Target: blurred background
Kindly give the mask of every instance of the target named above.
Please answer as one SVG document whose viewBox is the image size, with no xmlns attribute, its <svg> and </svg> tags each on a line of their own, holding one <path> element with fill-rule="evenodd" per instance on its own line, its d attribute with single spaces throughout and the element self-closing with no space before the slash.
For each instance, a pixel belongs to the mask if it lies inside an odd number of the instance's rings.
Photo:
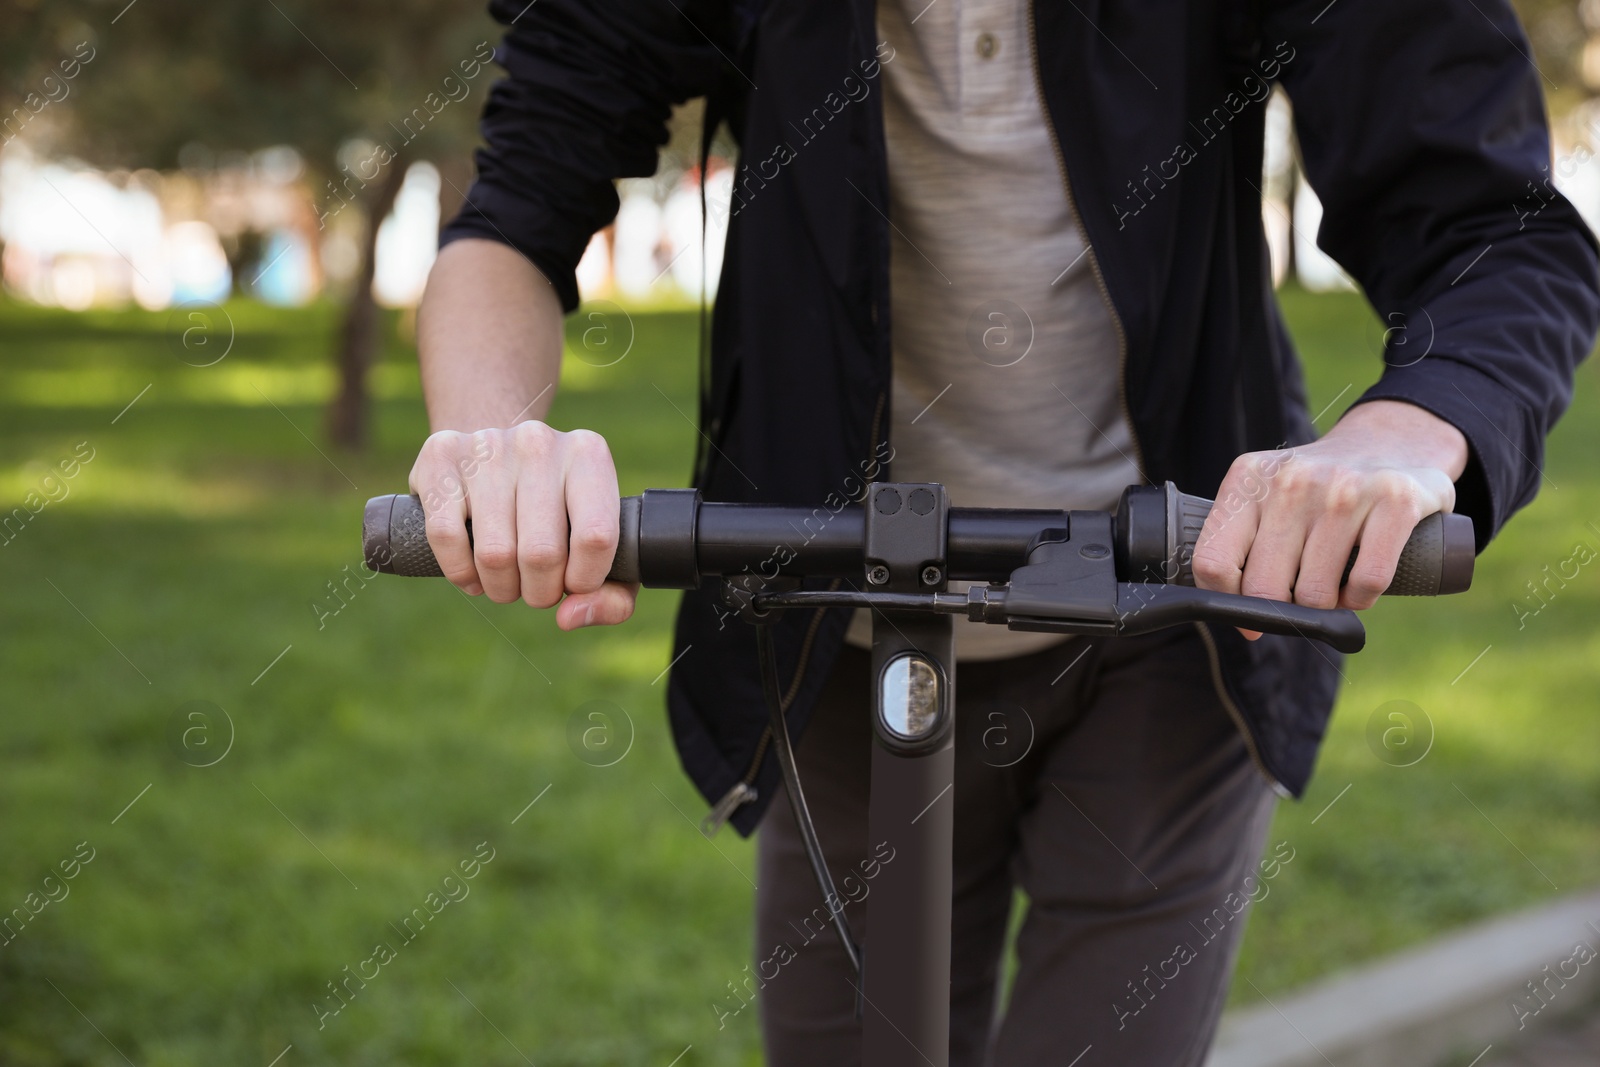
<svg viewBox="0 0 1600 1067">
<path fill-rule="evenodd" d="M 0 857 L 0 1064 L 758 1064 L 756 1010 L 747 1007 L 753 851 L 733 834 L 701 835 L 702 802 L 679 773 L 662 712 L 674 595 L 645 592 L 637 619 L 622 629 L 561 635 L 545 613 L 469 600 L 445 584 L 373 579 L 361 570 L 358 522 L 365 497 L 400 490 L 426 428 L 413 353 L 414 314 L 441 226 L 461 204 L 498 33 L 478 2 L 7 0 L 0 21 Z M 1586 565 L 1600 552 L 1600 405 L 1592 362 L 1552 443 L 1542 495 L 1483 556 L 1472 593 L 1443 602 L 1387 602 L 1369 614 L 1369 650 L 1350 660 L 1339 711 L 1306 802 L 1282 806 L 1272 835 L 1296 851 L 1253 914 L 1232 1003 L 1240 1008 L 1475 922 L 1600 885 L 1600 570 Z M 612 443 L 625 493 L 685 483 L 692 457 L 699 306 L 716 274 L 734 148 L 720 138 L 704 171 L 698 164 L 699 111 L 683 108 L 654 178 L 622 182 L 619 218 L 588 247 L 553 424 L 599 429 Z M 1378 373 L 1385 327 L 1313 241 L 1321 209 L 1295 167 L 1292 112 L 1281 96 L 1271 103 L 1263 209 L 1276 275 L 1324 430 Z M 1600 208 L 1600 0 L 1520 2 L 1556 131 L 1554 182 L 1594 224 Z M 702 262 L 700 188 L 711 206 Z"/>
</svg>

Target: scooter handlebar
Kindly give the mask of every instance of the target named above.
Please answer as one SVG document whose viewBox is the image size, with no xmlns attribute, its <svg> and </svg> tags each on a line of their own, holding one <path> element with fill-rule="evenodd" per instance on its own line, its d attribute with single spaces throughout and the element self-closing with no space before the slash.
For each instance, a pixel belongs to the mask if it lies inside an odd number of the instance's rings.
<svg viewBox="0 0 1600 1067">
<path fill-rule="evenodd" d="M 766 505 L 703 503 L 695 490 L 649 490 L 643 495 L 621 499 L 619 543 L 609 579 L 666 588 L 694 588 L 704 575 L 756 572 L 771 563 L 774 574 L 859 574 L 861 567 L 862 520 L 859 508 L 811 509 Z M 1117 511 L 1115 552 L 1119 579 L 1193 587 L 1192 554 L 1201 529 L 1214 504 L 1205 498 L 1182 494 L 1170 484 L 1128 488 Z M 1042 528 L 1067 524 L 1070 511 L 953 508 L 949 517 L 949 576 L 1001 581 L 1026 560 L 1033 539 Z M 1437 513 L 1419 522 L 1405 545 L 1387 595 L 1432 596 L 1464 591 L 1471 583 L 1475 551 L 1472 522 L 1464 515 Z M 364 552 L 368 569 L 403 576 L 438 577 L 443 575 L 427 539 L 423 506 L 415 494 L 377 496 L 367 502 L 363 525 Z"/>
</svg>

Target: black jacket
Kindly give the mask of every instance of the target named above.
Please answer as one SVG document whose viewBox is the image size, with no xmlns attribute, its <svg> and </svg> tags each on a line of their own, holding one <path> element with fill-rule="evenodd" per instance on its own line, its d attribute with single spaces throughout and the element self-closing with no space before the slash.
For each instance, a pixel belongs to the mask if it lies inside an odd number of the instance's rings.
<svg viewBox="0 0 1600 1067">
<path fill-rule="evenodd" d="M 1358 280 L 1390 330 L 1382 380 L 1360 398 L 1411 401 L 1459 427 L 1472 447 L 1456 508 L 1474 518 L 1480 549 L 1537 490 L 1545 436 L 1569 402 L 1574 372 L 1600 325 L 1596 243 L 1570 204 L 1554 192 L 1541 88 L 1527 41 L 1504 0 L 1033 0 L 1037 74 L 1074 201 L 1117 322 L 1126 406 L 1145 478 L 1211 496 L 1237 454 L 1311 440 L 1300 371 L 1273 297 L 1261 222 L 1263 100 L 1272 81 L 1291 96 L 1304 166 L 1326 209 L 1318 242 Z M 588 240 L 618 209 L 613 178 L 653 174 L 672 105 L 700 95 L 729 123 L 742 151 L 700 418 L 715 447 L 703 449 L 694 480 L 713 499 L 833 505 L 885 470 L 889 361 L 887 180 L 879 78 L 893 51 L 878 42 L 870 0 L 494 0 L 490 10 L 509 28 L 497 56 L 508 72 L 487 101 L 477 183 L 445 237 L 480 236 L 515 245 L 549 278 L 569 311 L 578 301 L 574 270 Z M 685 595 L 678 624 L 668 706 L 682 762 L 707 800 L 755 791 L 732 815 L 741 833 L 753 830 L 774 784 L 752 631 L 720 611 L 710 589 Z M 1319 644 L 1277 636 L 1247 643 L 1228 627 L 1203 627 L 1219 687 L 1264 771 L 1296 796 L 1305 788 L 1335 695 L 1335 657 Z M 848 608 L 788 613 L 777 633 L 791 729 L 802 730 L 847 625 Z"/>
</svg>

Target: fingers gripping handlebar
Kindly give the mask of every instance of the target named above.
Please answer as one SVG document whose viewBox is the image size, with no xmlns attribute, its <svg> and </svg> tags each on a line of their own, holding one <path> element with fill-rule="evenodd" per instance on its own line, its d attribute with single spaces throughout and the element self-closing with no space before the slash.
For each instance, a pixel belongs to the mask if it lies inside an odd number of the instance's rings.
<svg viewBox="0 0 1600 1067">
<path fill-rule="evenodd" d="M 696 490 L 650 490 L 621 500 L 619 543 L 609 578 L 659 588 L 695 588 L 702 577 L 756 573 L 762 576 L 859 577 L 863 568 L 863 514 L 859 505 L 838 509 L 702 502 Z M 1181 493 L 1169 484 L 1126 489 L 1115 515 L 1112 541 L 1119 580 L 1193 587 L 1192 553 L 1213 501 Z M 1070 526 L 1068 511 L 951 508 L 948 537 L 948 578 L 1000 582 L 1027 563 L 1042 531 Z M 1472 524 L 1464 515 L 1437 513 L 1419 522 L 1403 549 L 1387 595 L 1428 596 L 1461 592 L 1471 584 L 1475 552 Z M 362 535 L 368 568 L 404 576 L 443 576 L 427 540 L 423 507 L 414 494 L 373 497 L 366 506 Z"/>
<path fill-rule="evenodd" d="M 1325 610 L 1194 587 L 1193 550 L 1214 503 L 1177 492 L 1172 485 L 1127 488 L 1116 512 L 948 508 L 941 486 L 878 482 L 868 488 L 871 522 L 865 506 L 808 509 L 783 506 L 702 502 L 697 490 L 653 490 L 621 501 L 619 540 L 609 578 L 656 588 L 694 589 L 706 578 L 723 578 L 723 599 L 750 621 L 764 621 L 772 610 L 810 606 L 846 606 L 965 615 L 972 621 L 1005 625 L 1012 629 L 1102 635 L 1141 633 L 1187 621 L 1201 620 L 1320 640 L 1343 652 L 1360 651 L 1366 631 L 1349 609 Z M 1420 522 L 1403 548 L 1389 595 L 1438 595 L 1463 591 L 1470 584 L 1474 559 L 1474 533 L 1467 517 L 1440 513 Z M 370 499 L 363 524 L 366 564 L 373 570 L 418 577 L 442 574 L 427 541 L 422 505 L 414 495 Z M 904 553 L 895 569 L 867 554 L 873 531 L 900 513 L 903 491 L 920 530 L 937 530 L 936 547 L 913 554 L 923 561 L 910 568 Z M 806 590 L 781 579 L 849 579 L 846 589 Z M 945 591 L 949 580 L 977 582 L 964 594 Z"/>
<path fill-rule="evenodd" d="M 1192 558 L 1201 530 L 1216 505 L 1207 498 L 1180 493 L 1170 484 L 1127 488 L 1117 511 L 1118 541 L 1118 572 L 1126 580 L 1161 581 L 1170 585 L 1193 586 Z M 1466 515 L 1438 512 L 1417 523 L 1401 552 L 1394 577 L 1383 595 L 1398 596 L 1426 596 L 1447 595 L 1465 591 L 1471 585 L 1476 551 L 1473 524 Z M 1347 580 L 1358 553 L 1353 548 L 1340 584 Z"/>
<path fill-rule="evenodd" d="M 443 577 L 442 572 L 426 535 L 424 509 L 417 495 L 392 494 L 370 498 L 366 505 L 363 520 L 363 546 L 365 563 L 369 570 L 409 577 Z M 638 563 L 640 496 L 621 499 L 619 545 L 607 580 L 631 583 L 639 583 Z M 470 541 L 472 530 L 470 518 L 466 524 Z"/>
</svg>

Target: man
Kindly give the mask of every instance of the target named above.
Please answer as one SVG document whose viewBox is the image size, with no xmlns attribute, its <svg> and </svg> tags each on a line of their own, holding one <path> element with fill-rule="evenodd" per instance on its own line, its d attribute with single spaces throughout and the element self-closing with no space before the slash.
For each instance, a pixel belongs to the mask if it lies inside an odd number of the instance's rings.
<svg viewBox="0 0 1600 1067">
<path fill-rule="evenodd" d="M 479 176 L 433 270 L 419 323 L 424 384 L 433 428 L 410 479 L 429 504 L 428 535 L 446 575 L 466 592 L 555 609 L 562 628 L 623 622 L 635 590 L 604 582 L 617 538 L 617 476 L 599 434 L 543 424 L 560 363 L 562 314 L 578 303 L 573 269 L 591 235 L 616 212 L 615 177 L 652 173 L 672 104 L 703 95 L 742 146 L 701 414 L 704 439 L 694 478 L 708 498 L 825 505 L 878 478 L 945 482 L 954 504 L 1106 508 L 1127 482 L 1164 481 L 1220 498 L 1194 559 L 1201 585 L 1319 607 L 1368 608 L 1388 582 L 1411 526 L 1438 509 L 1467 512 L 1482 546 L 1537 489 L 1543 439 L 1564 407 L 1600 316 L 1595 243 L 1569 204 L 1549 189 L 1549 139 L 1527 43 L 1504 0 L 1057 3 L 1019 0 L 495 0 L 507 73 L 486 106 Z M 1303 792 L 1335 693 L 1336 657 L 1312 642 L 1194 625 L 1131 640 L 1060 639 L 960 625 L 951 1064 L 1039 1064 L 1199 1065 L 1215 1030 L 1250 896 L 1293 855 L 1292 845 L 1259 863 L 1275 797 Z M 683 764 L 721 820 L 760 834 L 756 957 L 792 950 L 761 996 L 768 1060 L 777 1065 L 857 1062 L 859 1031 L 844 953 L 826 938 L 798 942 L 793 923 L 820 905 L 768 750 L 752 636 L 704 590 L 684 596 L 668 705 Z M 1296 362 L 1273 299 L 1259 216 L 1263 99 L 1274 82 L 1292 98 L 1304 164 L 1327 209 L 1320 237 L 1392 326 L 1383 378 L 1315 441 Z M 866 861 L 867 653 L 848 609 L 789 614 L 777 627 L 784 701 L 825 852 L 840 875 Z M 1015 990 L 997 1023 L 997 973 L 1014 889 L 1028 895 Z M 1036 735 L 1022 759 L 995 759 L 983 730 L 1023 707 Z M 442 489 L 466 470 L 466 494 Z"/>
</svg>

